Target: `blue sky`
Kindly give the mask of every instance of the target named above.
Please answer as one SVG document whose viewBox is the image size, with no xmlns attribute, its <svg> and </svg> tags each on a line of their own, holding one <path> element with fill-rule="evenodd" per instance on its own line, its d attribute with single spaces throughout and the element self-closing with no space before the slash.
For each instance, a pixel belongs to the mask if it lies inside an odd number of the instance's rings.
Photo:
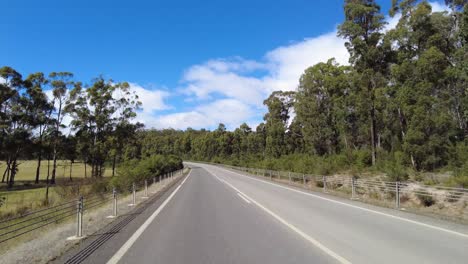
<svg viewBox="0 0 468 264">
<path fill-rule="evenodd" d="M 214 128 L 221 121 L 231 129 L 245 122 L 254 127 L 261 121 L 265 110 L 261 103 L 273 90 L 295 90 L 299 76 L 305 68 L 334 56 L 341 63 L 347 63 L 347 53 L 343 46 L 343 41 L 335 36 L 336 27 L 343 19 L 342 0 L 301 1 L 297 0 L 282 1 L 180 1 L 97 1 L 38 1 L 2 0 L 2 15 L 0 19 L 0 54 L 1 64 L 13 67 L 24 75 L 34 72 L 69 71 L 75 74 L 76 79 L 87 82 L 100 74 L 118 81 L 129 81 L 136 92 L 140 94 L 144 106 L 138 118 L 149 127 L 161 128 L 168 127 L 183 129 L 189 126 L 195 128 Z M 384 11 L 388 9 L 391 0 L 380 1 Z M 437 10 L 445 7 L 437 4 Z"/>
</svg>

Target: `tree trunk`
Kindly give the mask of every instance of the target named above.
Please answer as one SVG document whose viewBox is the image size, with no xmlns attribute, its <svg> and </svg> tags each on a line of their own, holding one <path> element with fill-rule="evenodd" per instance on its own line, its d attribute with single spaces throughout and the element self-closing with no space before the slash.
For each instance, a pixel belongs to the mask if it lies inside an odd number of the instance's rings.
<svg viewBox="0 0 468 264">
<path fill-rule="evenodd" d="M 114 177 L 115 173 L 116 159 L 116 155 L 117 157 L 116 153 L 113 158 L 112 171 L 112 177 Z"/>
<path fill-rule="evenodd" d="M 400 108 L 401 107 L 398 107 L 398 111 L 400 126 L 401 128 L 402 142 L 404 142 L 406 135 L 406 125 L 405 118 Z M 413 168 L 416 169 L 416 165 L 414 157 L 412 153 L 410 153 L 410 157 Z"/>
<path fill-rule="evenodd" d="M 6 168 L 3 175 L 2 179 L 2 183 L 4 183 L 5 182 L 5 178 L 6 178 L 6 182 L 8 182 L 9 180 L 10 163 L 10 159 L 8 157 L 8 160 L 6 162 Z"/>
<path fill-rule="evenodd" d="M 84 177 L 87 178 L 87 164 L 86 160 L 87 160 L 85 157 L 84 161 L 84 165 L 85 173 Z"/>
<path fill-rule="evenodd" d="M 49 184 L 50 172 L 50 153 L 47 158 L 47 176 L 46 183 Z"/>
<path fill-rule="evenodd" d="M 374 107 L 372 107 L 371 112 L 371 143 L 372 161 L 372 165 L 375 166 L 376 162 L 376 124 L 375 115 L 375 111 Z"/>
<path fill-rule="evenodd" d="M 11 165 L 11 169 L 10 167 L 11 174 L 8 183 L 8 187 L 9 189 L 13 187 L 16 174 L 17 170 L 17 158 L 15 157 L 12 162 Z"/>
<path fill-rule="evenodd" d="M 52 175 L 50 183 L 55 185 L 56 175 L 57 159 L 56 146 L 54 147 L 53 162 Z"/>
<path fill-rule="evenodd" d="M 71 182 L 72 180 L 72 171 L 73 161 L 70 161 L 70 165 L 69 178 Z"/>
<path fill-rule="evenodd" d="M 42 158 L 42 150 L 40 150 L 39 153 L 36 171 L 36 175 L 35 182 L 37 185 L 39 182 L 40 174 L 40 170 Z"/>
</svg>

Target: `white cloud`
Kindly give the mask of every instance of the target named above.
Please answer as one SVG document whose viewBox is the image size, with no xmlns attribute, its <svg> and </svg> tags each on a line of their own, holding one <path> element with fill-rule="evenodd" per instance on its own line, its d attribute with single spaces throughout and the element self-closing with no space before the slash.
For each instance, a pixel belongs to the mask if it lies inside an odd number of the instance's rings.
<svg viewBox="0 0 468 264">
<path fill-rule="evenodd" d="M 450 8 L 444 3 L 439 2 L 435 1 L 432 1 L 428 3 L 432 6 L 432 12 L 442 12 L 444 11 L 451 12 Z"/>
<path fill-rule="evenodd" d="M 263 101 L 272 91 L 281 90 L 285 91 L 296 89 L 299 78 L 306 68 L 320 62 L 324 62 L 333 57 L 341 64 L 346 64 L 349 57 L 343 39 L 336 37 L 336 31 L 313 38 L 310 38 L 290 45 L 279 47 L 266 53 L 261 61 L 246 60 L 241 58 L 209 60 L 205 63 L 190 67 L 184 75 L 183 81 L 185 85 L 184 92 L 189 95 L 193 95 L 202 100 L 211 99 L 217 95 L 238 99 L 252 106 L 261 106 Z"/>
<path fill-rule="evenodd" d="M 152 113 L 156 111 L 171 109 L 165 102 L 165 98 L 166 100 L 170 95 L 169 91 L 154 89 L 148 89 L 134 83 L 130 83 L 130 91 L 137 94 L 142 105 L 141 107 L 143 112 L 148 113 Z"/>
<path fill-rule="evenodd" d="M 396 28 L 397 25 L 401 17 L 401 14 L 397 13 L 394 17 L 387 16 L 386 18 L 387 24 L 384 29 L 384 32 L 386 32 L 392 29 Z M 429 2 L 432 8 L 432 12 L 442 12 L 446 11 L 447 12 L 451 12 L 450 8 L 446 5 L 443 3 L 438 2 L 436 1 L 432 1 L 434 2 Z"/>
<path fill-rule="evenodd" d="M 235 99 L 219 99 L 221 100 L 216 100 L 206 105 L 201 105 L 193 109 L 192 111 L 169 114 L 154 118 L 149 125 L 158 128 L 164 128 L 185 129 L 189 127 L 197 129 L 202 128 L 214 128 L 220 123 L 224 123 L 229 129 L 233 129 L 243 122 L 249 121 L 252 117 L 255 117 L 255 112 L 247 104 Z"/>
</svg>

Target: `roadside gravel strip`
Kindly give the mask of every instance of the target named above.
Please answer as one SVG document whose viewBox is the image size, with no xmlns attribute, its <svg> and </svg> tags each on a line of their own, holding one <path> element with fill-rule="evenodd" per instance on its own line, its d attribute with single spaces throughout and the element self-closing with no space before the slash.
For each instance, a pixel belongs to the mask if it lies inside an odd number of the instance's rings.
<svg viewBox="0 0 468 264">
<path fill-rule="evenodd" d="M 132 195 L 128 195 L 124 197 L 118 197 L 118 218 L 107 218 L 112 212 L 111 202 L 102 206 L 86 212 L 83 217 L 83 229 L 86 236 L 83 240 L 73 240 L 69 241 L 66 239 L 76 233 L 76 228 L 75 217 L 64 223 L 47 227 L 47 231 L 42 231 L 29 241 L 22 244 L 11 249 L 0 257 L 0 264 L 7 263 L 65 263 L 73 254 L 80 252 L 80 257 L 76 257 L 75 260 L 86 258 L 88 254 L 92 253 L 92 248 L 98 248 L 100 243 L 103 243 L 121 229 L 128 225 L 135 219 L 139 217 L 146 209 L 150 207 L 179 181 L 183 177 L 175 177 L 173 182 L 159 183 L 149 188 L 150 192 L 155 193 L 148 199 L 141 199 L 144 195 L 144 191 L 137 192 L 137 206 L 131 207 L 127 206 L 132 202 Z M 86 249 L 86 252 L 81 252 L 81 249 Z M 71 261 L 70 263 L 80 263 Z"/>
</svg>

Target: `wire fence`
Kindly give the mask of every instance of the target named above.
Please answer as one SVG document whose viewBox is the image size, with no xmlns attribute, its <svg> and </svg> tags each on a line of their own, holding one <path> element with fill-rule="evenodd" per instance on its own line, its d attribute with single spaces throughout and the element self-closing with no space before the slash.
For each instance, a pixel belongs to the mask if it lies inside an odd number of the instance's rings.
<svg viewBox="0 0 468 264">
<path fill-rule="evenodd" d="M 327 176 L 281 171 L 277 171 L 265 169 L 241 167 L 211 163 L 211 164 L 224 167 L 229 169 L 241 171 L 266 178 L 271 180 L 282 181 L 286 183 L 297 185 L 307 188 L 322 188 L 323 192 L 340 192 L 349 193 L 352 199 L 358 199 L 366 195 L 368 196 L 377 195 L 381 198 L 389 201 L 393 200 L 397 209 L 400 209 L 402 204 L 408 201 L 415 201 L 426 207 L 438 204 L 448 204 L 463 210 L 464 215 L 468 217 L 468 189 L 433 185 L 426 185 L 415 182 L 396 182 L 373 179 L 363 179 L 354 177 L 338 176 Z"/>
<path fill-rule="evenodd" d="M 22 215 L 3 220 L 0 220 L 0 244 L 14 239 L 50 225 L 57 224 L 70 219 L 75 215 L 77 225 L 75 238 L 81 238 L 83 235 L 83 214 L 91 209 L 107 205 L 112 205 L 112 214 L 110 217 L 118 217 L 117 206 L 117 192 L 114 188 L 111 192 L 102 193 L 91 195 L 84 197 L 80 195 L 75 199 L 56 205 L 42 209 L 24 213 Z M 150 197 L 149 187 L 161 183 L 165 184 L 177 176 L 183 175 L 183 169 L 156 176 L 151 179 L 133 183 L 130 189 L 133 197 L 132 202 L 129 206 L 136 206 L 136 193 L 143 190 L 143 199 Z"/>
</svg>

